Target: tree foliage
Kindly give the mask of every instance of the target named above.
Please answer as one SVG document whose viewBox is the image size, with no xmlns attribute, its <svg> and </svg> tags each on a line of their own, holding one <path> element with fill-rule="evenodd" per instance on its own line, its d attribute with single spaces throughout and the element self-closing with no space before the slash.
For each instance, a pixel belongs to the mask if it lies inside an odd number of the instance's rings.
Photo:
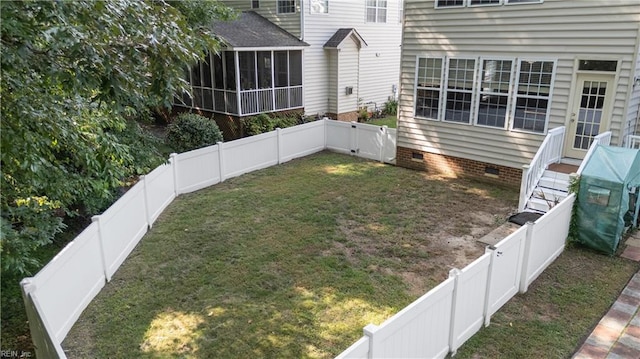
<svg viewBox="0 0 640 359">
<path fill-rule="evenodd" d="M 213 19 L 226 19 L 234 16 L 230 10 L 214 1 L 152 1 L 126 0 L 88 1 L 28 1 L 0 3 L 1 59 L 1 125 L 0 154 L 2 173 L 0 182 L 1 200 L 1 246 L 3 271 L 25 274 L 36 264 L 31 254 L 35 248 L 51 242 L 55 234 L 64 229 L 64 217 L 95 214 L 106 207 L 126 179 L 146 171 L 158 163 L 159 156 L 147 146 L 131 119 L 143 115 L 148 107 L 170 106 L 174 94 L 188 90 L 183 68 L 201 58 L 207 49 L 214 49 L 219 46 L 208 25 Z"/>
</svg>

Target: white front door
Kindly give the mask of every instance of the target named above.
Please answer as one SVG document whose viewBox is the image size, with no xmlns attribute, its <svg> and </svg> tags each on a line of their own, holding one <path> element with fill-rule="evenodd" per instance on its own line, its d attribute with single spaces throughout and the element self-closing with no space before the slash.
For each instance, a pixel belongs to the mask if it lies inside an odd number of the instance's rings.
<svg viewBox="0 0 640 359">
<path fill-rule="evenodd" d="M 583 159 L 591 144 L 595 136 L 608 130 L 611 112 L 610 108 L 612 101 L 614 76 L 605 74 L 594 74 L 582 73 L 577 76 L 577 84 L 578 88 L 574 97 L 570 121 L 567 131 L 567 137 L 565 145 L 565 156 L 579 159 Z"/>
</svg>

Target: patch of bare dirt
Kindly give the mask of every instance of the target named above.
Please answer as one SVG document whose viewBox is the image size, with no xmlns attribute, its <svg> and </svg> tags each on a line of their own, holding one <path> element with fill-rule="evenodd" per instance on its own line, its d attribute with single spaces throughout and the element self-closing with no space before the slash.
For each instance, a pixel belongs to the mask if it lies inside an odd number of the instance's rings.
<svg viewBox="0 0 640 359">
<path fill-rule="evenodd" d="M 485 245 L 476 241 L 504 223 L 514 209 L 500 200 L 488 200 L 488 205 L 475 205 L 473 209 L 463 198 L 459 201 L 455 199 L 444 205 L 437 211 L 424 211 L 429 214 L 425 216 L 415 216 L 409 208 L 405 208 L 400 220 L 397 227 L 380 224 L 375 215 L 365 219 L 358 218 L 349 220 L 343 219 L 339 220 L 339 230 L 345 238 L 345 242 L 335 242 L 333 247 L 325 251 L 325 255 L 340 254 L 353 264 L 365 264 L 371 262 L 366 268 L 387 275 L 395 275 L 403 279 L 411 295 L 420 296 L 448 277 L 449 271 L 454 268 L 462 269 L 484 253 Z M 407 221 L 410 225 L 403 225 Z"/>
</svg>

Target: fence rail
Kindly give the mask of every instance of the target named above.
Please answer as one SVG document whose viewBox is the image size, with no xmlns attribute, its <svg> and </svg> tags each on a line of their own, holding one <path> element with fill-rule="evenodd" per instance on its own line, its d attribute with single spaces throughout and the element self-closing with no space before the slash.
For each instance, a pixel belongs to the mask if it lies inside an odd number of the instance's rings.
<svg viewBox="0 0 640 359">
<path fill-rule="evenodd" d="M 178 195 L 195 191 L 245 173 L 281 163 L 327 149 L 328 128 L 338 137 L 350 139 L 343 143 L 333 143 L 330 149 L 382 161 L 395 158 L 395 132 L 384 127 L 362 124 L 342 124 L 329 120 L 322 120 L 225 143 L 221 143 L 181 154 L 172 154 L 167 164 L 163 164 L 144 176 L 105 212 L 92 218 L 92 223 L 33 277 L 22 279 L 21 284 L 28 318 L 37 356 L 43 358 L 65 358 L 60 344 L 82 312 L 110 279 L 126 258 L 163 211 Z M 367 151 L 358 151 L 361 145 Z"/>
<path fill-rule="evenodd" d="M 390 163 L 395 159 L 395 130 L 371 125 L 323 120 L 179 154 L 173 154 L 168 163 L 160 166 L 145 176 L 102 214 L 94 217 L 90 225 L 32 278 L 26 278 L 21 282 L 25 304 L 37 356 L 44 358 L 66 358 L 61 343 L 82 312 L 100 291 L 162 212 L 178 195 L 198 190 L 251 171 L 271 166 L 326 149 Z M 339 358 L 406 357 L 443 357 L 456 350 L 485 324 L 489 324 L 491 316 L 516 293 L 526 291 L 529 285 L 562 251 L 568 230 L 571 208 L 576 195 L 571 195 L 536 222 L 525 226 L 486 251 L 484 255 L 462 270 L 452 270 L 449 278 L 379 326 L 369 325 L 364 328 L 365 335 L 341 354 Z"/>
<path fill-rule="evenodd" d="M 462 270 L 453 269 L 447 279 L 379 326 L 370 324 L 364 328 L 364 336 L 337 357 L 341 359 L 396 357 L 444 358 L 450 353 L 454 353 L 484 325 L 489 325 L 491 316 L 518 292 L 525 292 L 533 280 L 559 256 L 565 246 L 575 194 L 571 195 L 533 223 L 527 224 L 495 245 L 487 247 L 485 254 Z"/>
</svg>

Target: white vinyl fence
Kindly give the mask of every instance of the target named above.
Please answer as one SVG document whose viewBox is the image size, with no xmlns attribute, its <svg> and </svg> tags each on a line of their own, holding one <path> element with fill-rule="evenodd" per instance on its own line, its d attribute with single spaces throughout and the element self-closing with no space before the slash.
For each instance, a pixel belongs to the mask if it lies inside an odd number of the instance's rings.
<svg viewBox="0 0 640 359">
<path fill-rule="evenodd" d="M 23 279 L 21 283 L 26 309 L 36 353 L 39 358 L 66 358 L 60 344 L 83 311 L 111 278 L 140 240 L 162 212 L 178 195 L 198 190 L 242 174 L 271 166 L 327 149 L 373 159 L 383 162 L 392 162 L 395 157 L 395 129 L 356 123 L 344 123 L 328 120 L 322 120 L 259 135 L 171 156 L 170 160 L 144 176 L 104 213 L 93 217 L 91 224 L 33 277 Z"/>
<path fill-rule="evenodd" d="M 353 358 L 444 358 L 447 354 L 455 352 L 484 325 L 489 325 L 491 316 L 518 292 L 526 292 L 528 287 L 563 251 L 568 234 L 570 220 L 575 194 L 571 195 L 533 223 L 527 224 L 495 245 L 487 247 L 486 253 L 462 270 L 452 269 L 449 278 L 379 326 L 370 324 L 364 328 L 364 336 L 337 357 L 341 359 Z"/>
</svg>

